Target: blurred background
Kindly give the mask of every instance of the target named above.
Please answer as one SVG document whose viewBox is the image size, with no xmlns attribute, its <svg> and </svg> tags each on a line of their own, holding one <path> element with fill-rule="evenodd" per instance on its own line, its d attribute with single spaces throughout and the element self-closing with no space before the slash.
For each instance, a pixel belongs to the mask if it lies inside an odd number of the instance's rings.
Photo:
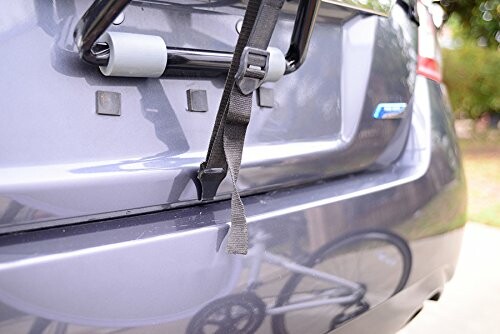
<svg viewBox="0 0 500 334">
<path fill-rule="evenodd" d="M 500 227 L 500 68 L 500 0 L 441 0 L 441 6 L 446 22 L 440 29 L 439 37 L 442 48 L 443 68 L 443 80 L 448 89 L 456 120 L 455 125 L 462 149 L 469 193 L 469 220 Z"/>
</svg>

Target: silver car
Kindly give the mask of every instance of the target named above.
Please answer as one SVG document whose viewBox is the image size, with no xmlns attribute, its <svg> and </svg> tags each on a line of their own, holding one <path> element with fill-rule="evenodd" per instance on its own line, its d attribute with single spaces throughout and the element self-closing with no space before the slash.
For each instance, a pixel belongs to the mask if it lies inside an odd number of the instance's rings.
<svg viewBox="0 0 500 334">
<path fill-rule="evenodd" d="M 0 333 L 320 333 L 394 333 L 411 319 L 428 299 L 438 299 L 445 284 L 453 276 L 465 221 L 465 183 L 446 90 L 441 81 L 441 62 L 429 2 L 412 0 L 94 0 L 19 0 L 0 3 L 1 76 L 0 81 Z M 245 113 L 242 123 L 235 125 L 219 111 Z M 210 153 L 224 149 L 217 166 L 208 168 Z"/>
</svg>

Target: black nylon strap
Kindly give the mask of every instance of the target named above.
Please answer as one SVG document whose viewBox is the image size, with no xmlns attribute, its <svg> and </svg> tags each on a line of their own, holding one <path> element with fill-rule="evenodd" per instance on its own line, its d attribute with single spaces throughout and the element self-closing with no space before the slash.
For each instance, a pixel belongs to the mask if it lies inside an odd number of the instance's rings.
<svg viewBox="0 0 500 334">
<path fill-rule="evenodd" d="M 205 162 L 201 164 L 198 177 L 202 185 L 201 199 L 212 199 L 218 187 L 229 170 L 233 187 L 231 202 L 231 226 L 228 243 L 228 253 L 235 254 L 246 254 L 248 247 L 248 236 L 244 208 L 236 186 L 239 172 L 246 130 L 250 119 L 252 104 L 252 94 L 243 94 L 235 83 L 235 76 L 240 65 L 241 56 L 245 47 L 250 47 L 263 50 L 267 49 L 273 31 L 284 0 L 249 0 L 242 27 L 228 75 L 226 80 L 223 94 L 214 126 Z"/>
</svg>

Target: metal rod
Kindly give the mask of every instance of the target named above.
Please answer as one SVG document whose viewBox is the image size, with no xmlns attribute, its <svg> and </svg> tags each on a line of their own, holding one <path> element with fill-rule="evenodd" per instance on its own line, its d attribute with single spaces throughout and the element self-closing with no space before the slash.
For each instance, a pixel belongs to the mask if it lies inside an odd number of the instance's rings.
<svg viewBox="0 0 500 334">
<path fill-rule="evenodd" d="M 97 42 L 98 38 L 103 34 L 117 16 L 124 10 L 131 0 L 95 0 L 79 21 L 74 32 L 74 39 L 82 59 L 88 63 L 100 66 L 107 66 L 109 59 L 109 47 L 105 44 Z M 305 60 L 309 43 L 317 15 L 321 0 L 299 0 L 297 14 L 291 38 L 290 46 L 286 56 L 287 65 L 285 74 L 293 72 L 299 68 Z M 205 70 L 228 71 L 234 54 L 228 52 L 171 47 L 167 47 L 168 53 L 167 69 L 194 70 Z"/>
<path fill-rule="evenodd" d="M 103 34 L 113 21 L 125 8 L 132 0 L 95 0 L 79 21 L 76 26 L 74 33 L 74 39 L 81 58 L 88 63 L 101 66 L 107 65 L 109 58 L 109 47 L 106 51 L 102 44 L 99 51 L 96 51 L 95 45 L 98 38 Z"/>
<path fill-rule="evenodd" d="M 212 70 L 227 71 L 229 68 L 232 61 L 233 55 L 231 52 L 227 52 L 182 48 L 168 47 L 168 55 L 167 68 L 170 69 L 193 70 L 199 69 L 208 70 Z"/>
</svg>

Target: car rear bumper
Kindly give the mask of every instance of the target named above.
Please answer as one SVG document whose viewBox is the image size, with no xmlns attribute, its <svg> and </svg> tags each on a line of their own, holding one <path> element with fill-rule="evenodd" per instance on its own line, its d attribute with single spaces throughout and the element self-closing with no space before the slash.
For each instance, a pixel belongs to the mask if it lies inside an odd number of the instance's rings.
<svg viewBox="0 0 500 334">
<path fill-rule="evenodd" d="M 225 254 L 229 202 L 223 201 L 199 206 L 194 206 L 147 214 L 18 233 L 0 237 L 0 302 L 21 312 L 0 312 L 0 330 L 26 325 L 27 314 L 60 322 L 95 327 L 130 327 L 163 324 L 169 333 L 183 332 L 190 317 L 205 304 L 215 299 L 242 289 L 246 283 L 246 258 Z M 309 252 L 342 235 L 366 229 L 390 230 L 403 237 L 412 249 L 413 263 L 407 288 L 389 300 L 379 305 L 338 329 L 339 333 L 365 332 L 362 327 L 376 323 L 384 333 L 400 328 L 425 300 L 440 290 L 453 273 L 461 241 L 461 228 L 465 222 L 465 185 L 449 109 L 441 86 L 419 76 L 416 83 L 411 130 L 404 153 L 394 165 L 379 171 L 366 172 L 299 187 L 278 190 L 244 198 L 251 236 L 262 230 L 270 236 L 265 248 L 274 252 L 293 254 L 298 243 L 305 243 Z M 286 276 L 286 269 L 263 269 L 259 278 L 264 283 L 274 277 Z M 278 281 L 268 289 L 276 292 L 283 284 Z M 269 333 L 270 327 L 264 322 L 260 331 Z"/>
</svg>

